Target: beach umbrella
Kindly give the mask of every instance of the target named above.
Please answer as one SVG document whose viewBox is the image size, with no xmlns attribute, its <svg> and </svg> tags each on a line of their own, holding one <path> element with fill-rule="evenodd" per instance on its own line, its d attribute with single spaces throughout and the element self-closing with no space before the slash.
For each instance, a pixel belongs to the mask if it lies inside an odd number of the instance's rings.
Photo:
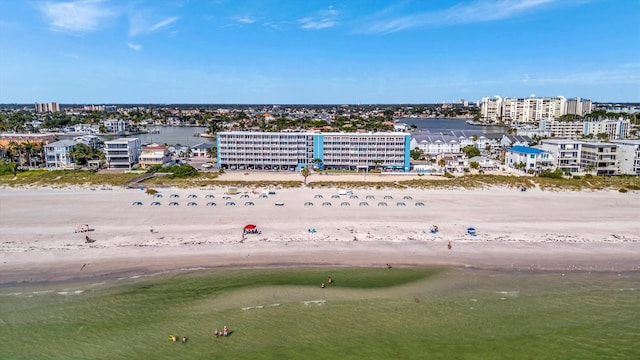
<svg viewBox="0 0 640 360">
<path fill-rule="evenodd" d="M 247 224 L 244 228 L 244 230 L 251 230 L 256 229 L 256 225 L 252 224 Z"/>
</svg>

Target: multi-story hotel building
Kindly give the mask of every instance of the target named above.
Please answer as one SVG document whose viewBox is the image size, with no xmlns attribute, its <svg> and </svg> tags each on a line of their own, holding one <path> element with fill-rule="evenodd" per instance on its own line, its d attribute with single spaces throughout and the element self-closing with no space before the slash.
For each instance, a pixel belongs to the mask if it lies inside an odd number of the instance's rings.
<svg viewBox="0 0 640 360">
<path fill-rule="evenodd" d="M 319 133 L 307 132 L 303 133 L 287 132 L 221 132 L 217 134 L 218 166 L 224 169 L 297 170 L 309 166 L 331 169 L 367 170 L 376 168 L 409 171 L 410 133 Z"/>
<path fill-rule="evenodd" d="M 106 141 L 104 149 L 108 166 L 110 168 L 126 168 L 130 169 L 138 162 L 140 146 L 140 140 L 137 138 L 121 138 L 116 140 Z"/>
<path fill-rule="evenodd" d="M 612 143 L 616 144 L 618 149 L 617 152 L 617 158 L 619 173 L 626 175 L 635 175 L 640 176 L 640 140 L 613 140 Z"/>
</svg>

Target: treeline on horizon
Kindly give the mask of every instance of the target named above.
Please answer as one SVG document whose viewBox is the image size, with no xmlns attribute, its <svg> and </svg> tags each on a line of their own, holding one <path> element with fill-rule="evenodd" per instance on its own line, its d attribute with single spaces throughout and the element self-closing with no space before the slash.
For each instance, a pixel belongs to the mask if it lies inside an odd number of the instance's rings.
<svg viewBox="0 0 640 360">
<path fill-rule="evenodd" d="M 413 107 L 438 107 L 443 105 L 443 103 L 402 103 L 394 104 L 390 103 L 366 104 L 350 104 L 346 103 L 340 104 L 262 104 L 258 103 L 254 104 L 233 104 L 217 103 L 201 104 L 195 103 L 191 104 L 185 103 L 177 103 L 173 104 L 169 103 L 85 103 L 58 103 L 62 107 L 78 107 L 96 105 L 107 105 L 119 107 L 131 107 L 189 109 L 208 109 L 231 108 L 242 110 L 259 107 L 301 108 L 312 109 L 317 109 L 338 108 L 348 106 L 349 108 L 366 109 L 394 108 Z M 33 103 L 1 103 L 0 109 L 18 109 L 33 106 Z M 640 102 L 593 102 L 594 105 L 629 106 L 640 106 Z M 447 106 L 460 107 L 464 107 L 463 103 L 446 103 Z M 469 107 L 474 107 L 475 103 L 469 102 Z"/>
</svg>

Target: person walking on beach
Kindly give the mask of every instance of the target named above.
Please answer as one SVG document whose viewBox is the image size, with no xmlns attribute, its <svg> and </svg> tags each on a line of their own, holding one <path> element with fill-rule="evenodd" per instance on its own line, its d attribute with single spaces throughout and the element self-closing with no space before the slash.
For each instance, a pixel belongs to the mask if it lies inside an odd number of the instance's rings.
<svg viewBox="0 0 640 360">
<path fill-rule="evenodd" d="M 449 250 L 452 248 L 451 240 L 450 242 L 449 240 L 447 247 Z"/>
</svg>

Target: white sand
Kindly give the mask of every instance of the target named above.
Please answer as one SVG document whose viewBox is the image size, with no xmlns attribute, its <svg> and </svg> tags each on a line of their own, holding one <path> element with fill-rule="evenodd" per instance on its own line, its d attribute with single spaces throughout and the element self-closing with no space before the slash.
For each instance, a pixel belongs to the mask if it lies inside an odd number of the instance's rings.
<svg viewBox="0 0 640 360">
<path fill-rule="evenodd" d="M 96 189 L 0 189 L 0 283 L 53 280 L 169 270 L 190 267 L 325 265 L 383 266 L 388 262 L 395 266 L 412 265 L 449 265 L 528 270 L 546 269 L 628 271 L 640 271 L 640 192 L 622 193 L 611 191 L 585 192 L 545 192 L 533 189 L 523 193 L 514 189 L 464 190 L 354 190 L 358 200 L 342 195 L 339 199 L 330 199 L 339 191 L 306 188 L 282 190 L 264 200 L 247 188 L 249 199 L 231 196 L 236 206 L 225 206 L 224 189 L 162 189 L 163 198 L 155 199 L 140 190 L 120 189 L 106 190 Z M 85 234 L 73 233 L 77 226 L 86 223 L 94 230 L 87 234 L 97 242 L 85 244 Z M 242 240 L 242 228 L 249 223 L 257 225 L 262 233 L 248 235 Z M 471 226 L 477 228 L 478 236 L 470 238 L 464 231 Z M 428 233 L 431 224 L 437 224 L 441 231 L 435 236 Z M 259 175 L 228 175 L 253 180 Z M 204 206 L 209 200 L 218 203 L 215 207 Z M 150 206 L 151 201 L 161 201 L 161 206 Z M 170 199 L 170 194 L 180 194 L 180 199 Z M 180 206 L 168 206 L 170 201 L 178 201 Z M 215 194 L 215 199 L 205 199 L 206 194 Z M 253 201 L 256 206 L 245 206 L 245 201 Z M 453 249 L 447 250 L 447 241 L 452 241 Z M 186 206 L 189 201 L 197 202 L 198 206 Z M 367 201 L 370 206 L 358 206 L 361 201 Z M 306 201 L 314 202 L 314 206 L 303 206 Z M 332 206 L 321 206 L 324 201 L 332 202 Z M 135 201 L 143 202 L 142 206 L 131 205 Z M 196 194 L 197 198 L 189 199 L 188 194 Z M 339 206 L 345 200 L 351 206 Z M 283 202 L 285 206 L 275 206 L 275 202 Z M 425 206 L 415 206 L 415 202 L 423 202 Z M 317 194 L 323 195 L 323 199 L 313 198 Z M 388 206 L 377 206 L 383 200 Z M 396 206 L 401 200 L 407 206 Z M 313 180 L 323 180 L 317 174 Z M 364 199 L 371 194 L 376 199 Z M 387 194 L 394 199 L 383 199 Z"/>
</svg>

